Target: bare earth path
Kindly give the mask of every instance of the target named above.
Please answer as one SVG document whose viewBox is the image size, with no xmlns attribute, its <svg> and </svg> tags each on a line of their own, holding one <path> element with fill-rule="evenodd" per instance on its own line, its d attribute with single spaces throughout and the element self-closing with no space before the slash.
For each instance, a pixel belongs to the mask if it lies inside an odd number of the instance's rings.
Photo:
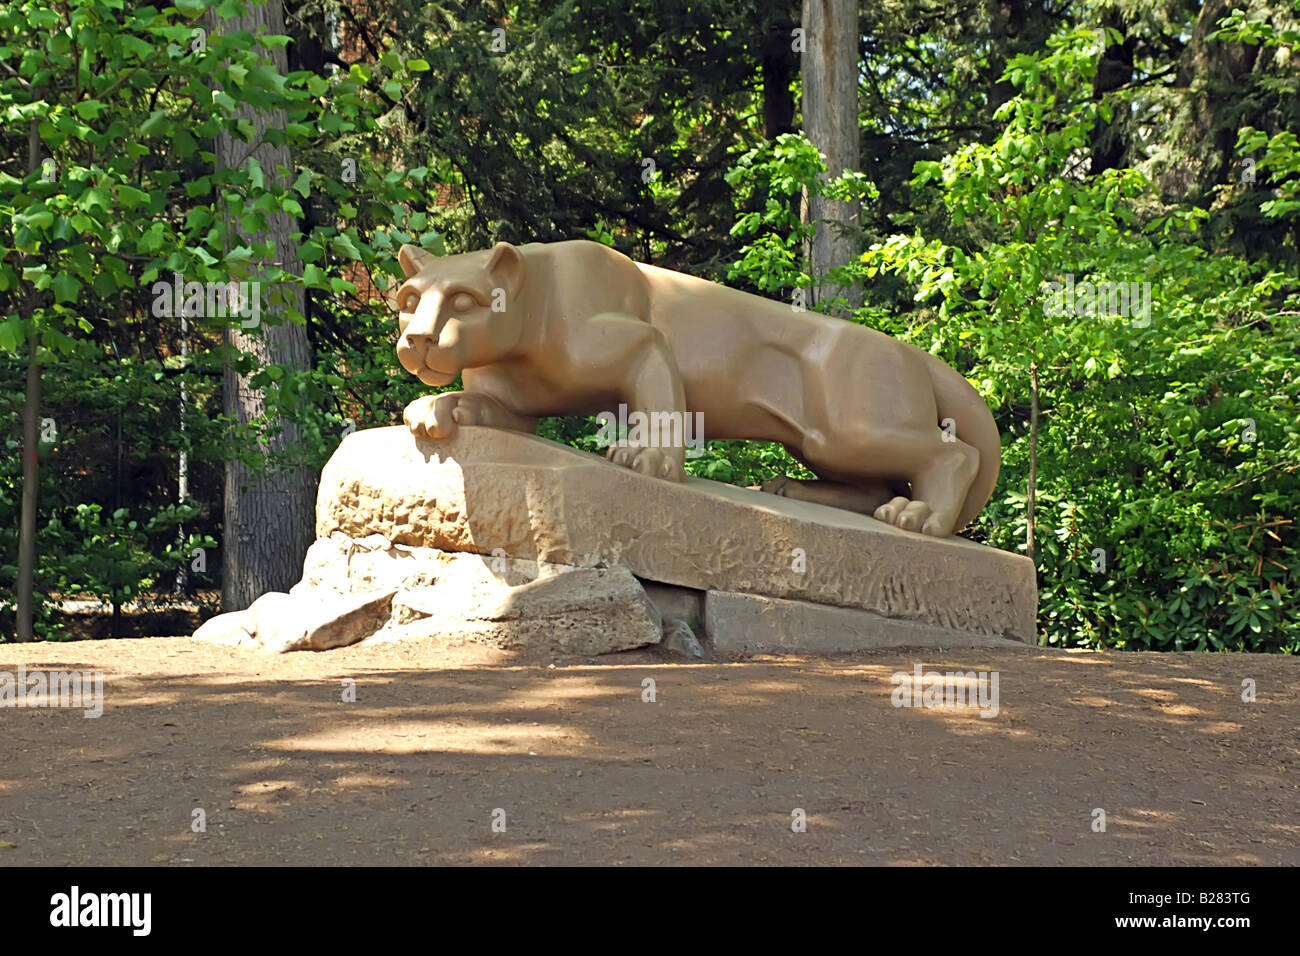
<svg viewBox="0 0 1300 956">
<path fill-rule="evenodd" d="M 80 710 L 0 709 L 0 865 L 111 864 L 358 864 L 497 863 L 568 864 L 1300 864 L 1300 659 L 1246 655 L 1065 654 L 1034 650 L 879 652 L 830 659 L 772 658 L 690 666 L 645 651 L 605 658 L 510 663 L 480 651 L 392 645 L 273 657 L 166 638 L 21 646 L 0 645 L 0 668 L 103 670 L 104 716 L 86 720 Z M 920 663 L 928 671 L 997 671 L 1000 711 L 988 720 L 973 709 L 895 708 L 891 675 Z M 1242 680 L 1255 680 L 1257 702 L 1242 701 Z M 796 807 L 806 812 L 807 832 L 791 832 Z M 1093 832 L 1095 808 L 1106 810 L 1106 832 Z M 356 702 L 343 701 L 344 679 L 356 680 Z M 206 832 L 191 831 L 196 808 L 206 813 Z M 645 678 L 653 678 L 655 702 L 643 701 Z"/>
</svg>

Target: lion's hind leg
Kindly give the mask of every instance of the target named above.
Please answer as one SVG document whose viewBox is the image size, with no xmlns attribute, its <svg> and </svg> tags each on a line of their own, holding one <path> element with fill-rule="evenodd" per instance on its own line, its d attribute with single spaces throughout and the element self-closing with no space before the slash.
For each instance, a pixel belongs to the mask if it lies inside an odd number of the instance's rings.
<svg viewBox="0 0 1300 956">
<path fill-rule="evenodd" d="M 805 443 L 798 457 L 827 480 L 806 483 L 787 478 L 771 491 L 865 513 L 899 529 L 939 537 L 951 536 L 979 467 L 979 452 L 972 446 L 945 433 L 935 425 L 906 424 L 886 429 L 855 429 L 853 433 Z"/>
<path fill-rule="evenodd" d="M 873 515 L 876 519 L 902 529 L 945 538 L 958 530 L 955 525 L 971 486 L 979 470 L 979 453 L 974 447 L 959 440 L 945 440 L 937 428 L 932 443 L 926 442 L 930 452 L 916 465 L 911 483 L 911 497 L 896 496 L 876 509 Z M 914 449 L 908 457 L 916 456 Z"/>
<path fill-rule="evenodd" d="M 893 488 L 883 479 L 863 479 L 860 484 L 851 484 L 823 479 L 801 479 L 782 475 L 762 484 L 761 491 L 784 497 L 820 504 L 873 516 L 876 510 L 895 497 Z"/>
</svg>

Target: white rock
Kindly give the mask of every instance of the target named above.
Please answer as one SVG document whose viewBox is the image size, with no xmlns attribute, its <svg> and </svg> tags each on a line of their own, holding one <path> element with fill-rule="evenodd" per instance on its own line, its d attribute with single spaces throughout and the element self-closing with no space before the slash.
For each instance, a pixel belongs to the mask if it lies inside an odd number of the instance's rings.
<svg viewBox="0 0 1300 956">
<path fill-rule="evenodd" d="M 384 626 L 389 617 L 391 601 L 396 590 L 342 594 L 332 591 L 304 592 L 289 599 L 289 605 L 278 601 L 273 607 L 274 631 L 262 631 L 260 616 L 257 638 L 265 650 L 276 652 L 299 650 L 322 650 L 354 644 L 370 636 Z"/>
<path fill-rule="evenodd" d="M 303 590 L 331 589 L 343 594 L 349 590 L 348 568 L 352 542 L 346 535 L 340 533 L 317 539 L 309 548 L 305 559 L 302 579 L 290 590 L 290 594 L 296 594 Z"/>
<path fill-rule="evenodd" d="M 251 616 L 246 610 L 219 614 L 204 622 L 193 634 L 193 639 L 204 642 L 232 646 L 256 646 Z"/>
</svg>

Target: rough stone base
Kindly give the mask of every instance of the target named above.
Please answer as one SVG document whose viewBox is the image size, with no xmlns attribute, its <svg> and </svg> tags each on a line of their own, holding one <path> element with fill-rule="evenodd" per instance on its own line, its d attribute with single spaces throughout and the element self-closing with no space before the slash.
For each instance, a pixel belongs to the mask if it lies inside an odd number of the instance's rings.
<svg viewBox="0 0 1300 956">
<path fill-rule="evenodd" d="M 909 621 L 884 618 L 870 612 L 791 600 L 719 591 L 708 591 L 704 603 L 704 627 L 715 653 L 720 656 L 743 656 L 764 653 L 831 653 L 891 647 L 1028 647 L 1022 642 L 994 636 L 972 634 Z"/>
<path fill-rule="evenodd" d="M 599 654 L 659 643 L 662 637 L 661 617 L 635 578 L 624 568 L 564 568 L 543 564 L 543 574 L 513 587 L 489 573 L 472 574 L 488 564 L 475 556 L 460 555 L 465 561 L 450 563 L 463 573 L 446 575 L 436 583 L 398 593 L 389 626 L 372 636 L 371 641 L 428 638 L 447 644 L 484 643 L 507 650 L 522 649 L 570 654 Z"/>
<path fill-rule="evenodd" d="M 317 534 L 323 539 L 338 531 L 357 541 L 377 534 L 392 546 L 475 552 L 580 567 L 623 565 L 640 579 L 692 589 L 734 592 L 851 608 L 945 630 L 1033 642 L 1036 638 L 1036 579 L 1029 559 L 954 537 L 941 539 L 899 530 L 867 516 L 700 479 L 674 483 L 642 475 L 594 456 L 537 437 L 490 428 L 461 426 L 453 439 L 443 442 L 416 440 L 404 426 L 357 431 L 346 438 L 322 472 L 317 508 Z"/>
<path fill-rule="evenodd" d="M 688 657 L 776 652 L 827 653 L 869 648 L 991 646 L 1035 641 L 1036 581 L 1032 562 L 957 538 L 937 539 L 892 528 L 865 516 L 698 479 L 678 484 L 645 476 L 534 436 L 463 425 L 453 441 L 417 441 L 404 426 L 357 432 L 345 439 L 322 473 L 317 506 L 318 539 L 306 555 L 302 580 L 287 594 L 264 595 L 248 611 L 218 616 L 201 627 L 195 638 L 269 650 L 324 649 L 364 640 L 430 639 L 451 643 L 487 643 L 500 648 L 589 655 L 657 644 Z"/>
<path fill-rule="evenodd" d="M 248 610 L 219 615 L 198 628 L 194 639 L 277 652 L 326 649 L 361 642 L 424 638 L 448 645 L 482 643 L 503 649 L 562 654 L 600 654 L 660 643 L 664 634 L 662 617 L 637 580 L 625 567 L 585 568 L 435 549 L 392 546 L 379 535 L 356 541 L 338 533 L 314 543 L 306 557 L 303 578 L 289 593 L 264 594 Z"/>
</svg>

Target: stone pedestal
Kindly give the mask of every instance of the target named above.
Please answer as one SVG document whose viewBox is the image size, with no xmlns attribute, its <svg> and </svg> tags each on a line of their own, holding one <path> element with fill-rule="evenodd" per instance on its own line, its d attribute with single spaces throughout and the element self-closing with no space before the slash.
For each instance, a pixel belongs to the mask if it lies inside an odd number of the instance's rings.
<svg viewBox="0 0 1300 956">
<path fill-rule="evenodd" d="M 317 538 L 294 596 L 310 604 L 314 595 L 393 592 L 381 637 L 418 633 L 483 640 L 505 647 L 552 647 L 558 652 L 596 653 L 653 643 L 670 628 L 677 647 L 693 633 L 722 655 L 775 651 L 818 653 L 890 646 L 970 646 L 1035 641 L 1036 580 L 1030 560 L 957 538 L 940 539 L 899 530 L 863 515 L 694 478 L 679 484 L 648 477 L 539 437 L 480 427 L 464 427 L 448 442 L 417 441 L 404 426 L 359 431 L 347 437 L 322 472 L 317 505 Z M 225 614 L 231 624 L 248 633 L 249 621 Z M 307 635 L 296 646 L 324 646 Z"/>
</svg>

